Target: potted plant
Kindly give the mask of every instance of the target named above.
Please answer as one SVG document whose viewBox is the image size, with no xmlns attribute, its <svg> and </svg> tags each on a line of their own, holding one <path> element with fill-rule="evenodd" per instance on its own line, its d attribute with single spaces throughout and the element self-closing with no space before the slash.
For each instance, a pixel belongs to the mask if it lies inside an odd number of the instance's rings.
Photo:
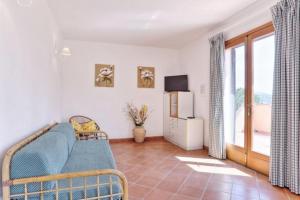
<svg viewBox="0 0 300 200">
<path fill-rule="evenodd" d="M 145 122 L 149 115 L 148 113 L 148 109 L 147 105 L 142 105 L 140 109 L 139 109 L 135 106 L 132 104 L 127 104 L 128 112 L 128 113 L 130 117 L 133 121 L 135 125 L 135 127 L 133 130 L 133 134 L 135 142 L 139 143 L 143 143 L 145 138 L 146 132 L 145 128 L 143 126 Z"/>
</svg>

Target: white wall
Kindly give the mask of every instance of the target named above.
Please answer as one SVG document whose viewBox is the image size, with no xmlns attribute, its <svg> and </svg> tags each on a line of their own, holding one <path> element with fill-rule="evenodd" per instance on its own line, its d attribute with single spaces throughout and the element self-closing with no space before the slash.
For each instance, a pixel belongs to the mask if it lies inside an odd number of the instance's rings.
<svg viewBox="0 0 300 200">
<path fill-rule="evenodd" d="M 198 40 L 192 42 L 181 49 L 179 55 L 183 73 L 187 73 L 189 76 L 189 81 L 190 89 L 195 92 L 195 112 L 196 116 L 204 118 L 205 122 L 205 145 L 208 146 L 209 130 L 209 81 L 210 53 L 209 38 L 214 35 L 220 32 L 224 32 L 226 40 L 248 31 L 254 28 L 264 24 L 272 20 L 270 11 L 270 7 L 276 4 L 277 0 L 263 0 L 265 1 L 260 1 L 241 11 L 217 26 L 213 29 L 201 35 Z"/>
<path fill-rule="evenodd" d="M 208 144 L 208 128 L 209 120 L 208 122 L 209 114 L 209 56 L 210 52 L 209 48 L 209 44 L 206 37 L 202 37 L 189 46 L 187 46 L 180 51 L 180 62 L 182 67 L 182 71 L 187 74 L 188 74 L 189 78 L 189 88 L 194 94 L 194 100 L 195 116 L 200 117 L 204 119 L 204 143 L 206 147 Z"/>
<path fill-rule="evenodd" d="M 60 71 L 57 60 L 54 55 L 53 39 L 60 39 L 57 29 L 47 5 L 44 0 L 35 1 L 30 8 L 21 7 L 17 5 L 16 1 L 10 0 L 0 0 L 0 99 L 0 158 L 2 163 L 3 156 L 7 149 L 9 147 L 27 135 L 51 122 L 60 120 Z"/>
<path fill-rule="evenodd" d="M 63 61 L 63 116 L 66 121 L 70 116 L 78 114 L 88 116 L 96 120 L 107 133 L 109 134 L 110 138 L 128 138 L 132 137 L 132 132 L 133 124 L 128 118 L 125 110 L 126 104 L 131 102 L 139 106 L 142 104 L 148 104 L 152 112 L 145 126 L 148 136 L 161 136 L 163 133 L 163 107 L 164 75 L 177 74 L 179 70 L 178 61 L 178 51 L 174 50 L 157 48 L 108 44 L 74 41 L 65 41 L 66 46 L 69 46 L 72 51 L 72 57 L 66 57 Z M 114 88 L 102 88 L 94 86 L 95 64 L 115 64 L 115 81 Z M 137 66 L 154 66 L 156 75 L 155 89 L 141 89 L 137 88 Z"/>
</svg>

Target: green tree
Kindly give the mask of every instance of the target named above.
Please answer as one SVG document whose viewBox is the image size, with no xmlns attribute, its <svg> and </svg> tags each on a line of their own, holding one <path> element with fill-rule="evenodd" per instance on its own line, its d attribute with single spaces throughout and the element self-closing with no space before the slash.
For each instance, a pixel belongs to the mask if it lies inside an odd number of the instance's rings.
<svg viewBox="0 0 300 200">
<path fill-rule="evenodd" d="M 235 111 L 239 110 L 240 108 L 243 104 L 245 100 L 245 92 L 244 88 L 239 88 L 236 90 L 235 99 Z"/>
<path fill-rule="evenodd" d="M 260 104 L 261 102 L 261 100 L 260 95 L 255 94 L 254 98 L 255 104 Z"/>
<path fill-rule="evenodd" d="M 239 88 L 236 90 L 235 99 L 235 111 L 239 110 L 240 108 L 243 104 L 245 100 L 245 89 L 243 88 Z M 259 94 L 255 94 L 254 96 L 254 100 L 255 104 L 260 104 L 261 102 L 261 98 Z"/>
</svg>

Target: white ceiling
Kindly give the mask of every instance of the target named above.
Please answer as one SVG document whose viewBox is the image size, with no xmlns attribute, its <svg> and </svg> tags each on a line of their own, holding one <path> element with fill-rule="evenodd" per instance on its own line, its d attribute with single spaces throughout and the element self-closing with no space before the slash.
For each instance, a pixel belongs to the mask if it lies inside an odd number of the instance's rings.
<svg viewBox="0 0 300 200">
<path fill-rule="evenodd" d="M 177 48 L 181 47 L 185 44 L 192 41 L 198 37 L 200 33 L 212 27 L 258 0 L 48 0 L 50 6 L 53 12 L 65 39 L 79 40 L 112 43 L 153 46 L 171 48 Z"/>
</svg>

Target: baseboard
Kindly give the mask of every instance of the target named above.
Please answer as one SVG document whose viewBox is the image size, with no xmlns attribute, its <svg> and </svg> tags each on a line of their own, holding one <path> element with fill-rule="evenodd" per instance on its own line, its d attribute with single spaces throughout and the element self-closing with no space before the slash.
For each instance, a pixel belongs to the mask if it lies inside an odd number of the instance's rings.
<svg viewBox="0 0 300 200">
<path fill-rule="evenodd" d="M 131 142 L 135 139 L 131 138 L 119 138 L 121 139 L 115 138 L 117 139 L 109 139 L 109 142 L 112 143 L 118 143 L 127 142 Z M 164 140 L 163 136 L 153 136 L 151 137 L 147 137 L 146 136 L 145 141 L 157 141 Z"/>
<path fill-rule="evenodd" d="M 203 149 L 208 151 L 209 149 L 209 147 L 204 145 L 203 148 Z"/>
</svg>

